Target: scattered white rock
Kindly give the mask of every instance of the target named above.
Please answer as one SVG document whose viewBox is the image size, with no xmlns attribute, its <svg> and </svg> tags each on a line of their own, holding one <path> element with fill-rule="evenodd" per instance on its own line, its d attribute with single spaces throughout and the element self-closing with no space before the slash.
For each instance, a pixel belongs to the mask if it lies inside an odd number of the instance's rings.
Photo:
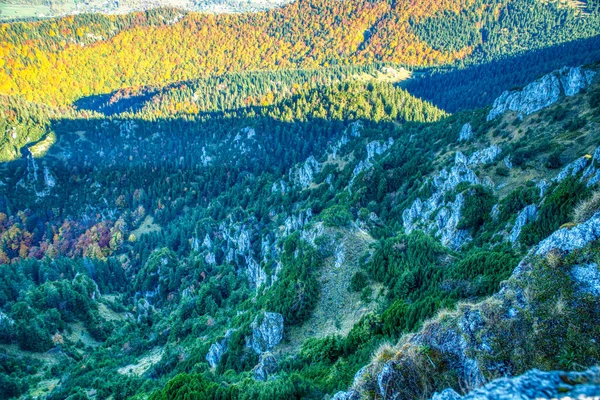
<svg viewBox="0 0 600 400">
<path fill-rule="evenodd" d="M 520 117 L 534 113 L 555 103 L 563 95 L 568 96 L 572 96 L 578 93 L 584 88 L 590 85 L 596 72 L 581 69 L 583 68 L 579 67 L 571 68 L 565 67 L 546 75 L 524 87 L 522 90 L 506 91 L 494 101 L 492 108 L 487 117 L 488 121 L 492 120 L 508 111 L 512 111 L 517 112 Z"/>
</svg>

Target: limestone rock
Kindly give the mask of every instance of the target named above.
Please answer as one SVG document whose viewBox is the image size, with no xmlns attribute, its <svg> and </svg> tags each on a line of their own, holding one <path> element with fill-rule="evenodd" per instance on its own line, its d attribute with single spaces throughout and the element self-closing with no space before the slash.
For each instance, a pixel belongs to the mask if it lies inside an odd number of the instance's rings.
<svg viewBox="0 0 600 400">
<path fill-rule="evenodd" d="M 590 85 L 596 72 L 581 69 L 583 68 L 579 67 L 573 68 L 565 67 L 546 75 L 524 87 L 522 90 L 506 91 L 494 101 L 492 108 L 487 117 L 488 121 L 492 120 L 508 111 L 512 111 L 517 112 L 519 116 L 529 115 L 553 104 L 563 95 L 568 96 L 572 96 L 578 93 L 584 88 Z"/>
<path fill-rule="evenodd" d="M 545 254 L 554 249 L 561 251 L 570 251 L 583 247 L 589 243 L 600 238 L 600 212 L 597 212 L 588 220 L 574 227 L 560 229 L 541 242 L 537 247 L 535 254 L 540 255 Z"/>
<path fill-rule="evenodd" d="M 520 235 L 522 228 L 527 224 L 536 220 L 538 212 L 537 206 L 533 205 L 528 205 L 519 213 L 510 234 L 509 239 L 512 244 L 516 243 Z"/>
<path fill-rule="evenodd" d="M 289 177 L 290 181 L 302 188 L 307 188 L 312 181 L 315 175 L 319 173 L 321 169 L 321 164 L 313 157 L 315 156 L 310 156 L 305 162 L 290 171 L 290 175 Z"/>
<path fill-rule="evenodd" d="M 578 265 L 573 266 L 571 270 L 571 276 L 578 286 L 579 290 L 597 297 L 600 297 L 600 270 L 596 263 L 588 263 L 590 264 Z"/>
<path fill-rule="evenodd" d="M 447 389 L 440 393 L 436 393 L 431 400 L 527 400 L 552 398 L 557 399 L 561 398 L 578 399 L 597 399 L 600 395 L 600 370 L 597 366 L 582 372 L 562 372 L 558 371 L 544 372 L 537 370 L 531 370 L 521 376 L 501 378 L 492 381 L 483 387 L 474 390 L 465 396 L 461 396 L 451 389 Z"/>
<path fill-rule="evenodd" d="M 254 258 L 250 256 L 245 256 L 246 268 L 246 274 L 253 285 L 258 288 L 265 284 L 267 280 L 267 275 L 265 271 Z"/>
<path fill-rule="evenodd" d="M 560 182 L 570 176 L 574 176 L 583 170 L 588 165 L 589 159 L 585 156 L 579 158 L 571 163 L 564 167 L 561 171 L 553 180 L 553 182 Z"/>
<path fill-rule="evenodd" d="M 542 198 L 543 198 L 547 190 L 550 186 L 550 184 L 548 184 L 546 180 L 542 180 L 536 184 L 536 186 L 539 190 L 539 197 Z"/>
<path fill-rule="evenodd" d="M 472 127 L 470 123 L 465 123 L 461 129 L 460 133 L 459 134 L 459 141 L 468 141 L 472 139 L 473 137 L 473 132 Z"/>
<path fill-rule="evenodd" d="M 227 351 L 227 345 L 230 335 L 231 337 L 232 330 L 228 330 L 225 335 L 223 339 L 212 344 L 205 358 L 209 364 L 211 368 L 216 368 L 218 365 L 222 357 Z"/>
<path fill-rule="evenodd" d="M 261 354 L 259 358 L 259 362 L 253 369 L 253 375 L 255 380 L 264 381 L 268 379 L 270 375 L 274 374 L 278 369 L 278 363 L 274 355 L 270 352 L 266 352 Z"/>
<path fill-rule="evenodd" d="M 252 335 L 249 341 L 249 346 L 259 355 L 265 352 L 272 350 L 276 345 L 280 343 L 283 337 L 284 323 L 284 319 L 282 315 L 278 313 L 268 312 L 264 312 L 255 318 L 251 325 Z"/>
<path fill-rule="evenodd" d="M 483 164 L 488 164 L 494 161 L 496 157 L 502 153 L 502 149 L 497 145 L 493 145 L 489 147 L 475 152 L 469 158 L 468 165 L 471 166 Z"/>
</svg>

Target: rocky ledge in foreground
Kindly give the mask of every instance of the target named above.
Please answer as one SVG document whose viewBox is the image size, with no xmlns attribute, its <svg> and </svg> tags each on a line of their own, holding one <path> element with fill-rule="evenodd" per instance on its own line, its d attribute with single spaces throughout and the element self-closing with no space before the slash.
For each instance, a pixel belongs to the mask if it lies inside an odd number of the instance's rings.
<svg viewBox="0 0 600 400">
<path fill-rule="evenodd" d="M 545 240 L 522 261 L 497 294 L 477 304 L 461 304 L 452 312 L 444 312 L 425 324 L 419 333 L 405 335 L 396 347 L 379 351 L 370 364 L 357 373 L 350 391 L 337 393 L 333 399 L 356 400 L 366 398 L 399 400 L 431 397 L 436 392 L 446 393 L 469 393 L 477 399 L 497 398 L 520 399 L 529 397 L 495 397 L 482 394 L 486 384 L 494 379 L 520 375 L 534 368 L 545 370 L 577 369 L 600 364 L 600 306 L 600 290 L 592 290 L 589 285 L 600 281 L 600 241 L 600 211 L 585 222 L 574 227 L 561 229 Z M 501 381 L 496 382 L 492 388 L 499 388 L 503 385 L 517 385 L 517 381 Z M 582 267 L 593 279 L 580 279 Z M 536 377 L 541 372 L 530 372 L 523 382 Z M 536 385 L 542 387 L 543 381 Z"/>
<path fill-rule="evenodd" d="M 522 400 L 571 398 L 572 399 L 600 399 L 600 368 L 594 367 L 584 372 L 562 372 L 558 371 L 544 372 L 537 370 L 532 370 L 521 376 L 497 379 L 474 391 L 465 396 L 460 396 L 456 391 L 449 389 L 433 396 L 431 400 L 476 400 L 480 399 L 495 400 Z"/>
</svg>

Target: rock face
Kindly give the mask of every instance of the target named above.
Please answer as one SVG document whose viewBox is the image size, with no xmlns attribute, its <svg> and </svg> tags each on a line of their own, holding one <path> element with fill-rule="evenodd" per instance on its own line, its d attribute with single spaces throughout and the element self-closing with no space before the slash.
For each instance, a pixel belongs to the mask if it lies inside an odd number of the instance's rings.
<svg viewBox="0 0 600 400">
<path fill-rule="evenodd" d="M 444 169 L 434 176 L 432 180 L 433 193 L 430 198 L 424 201 L 418 198 L 413 203 L 408 209 L 404 210 L 402 215 L 405 232 L 409 234 L 417 228 L 439 238 L 443 245 L 456 250 L 472 239 L 467 229 L 456 229 L 462 216 L 461 211 L 464 201 L 464 195 L 460 193 L 456 194 L 454 201 L 444 201 L 446 194 L 453 191 L 460 183 L 478 184 L 482 183 L 473 170 L 469 169 L 469 164 L 475 165 L 481 163 L 486 163 L 495 158 L 502 150 L 496 146 L 476 152 L 469 158 L 458 151 L 455 156 L 455 165 L 448 169 Z"/>
<path fill-rule="evenodd" d="M 270 375 L 274 374 L 278 369 L 278 363 L 274 355 L 269 352 L 267 352 L 260 355 L 259 359 L 259 363 L 253 368 L 253 375 L 256 380 L 262 381 L 266 381 Z"/>
<path fill-rule="evenodd" d="M 227 344 L 232 331 L 229 329 L 225 335 L 225 338 L 212 344 L 205 358 L 209 364 L 211 368 L 216 368 L 218 365 L 222 357 L 227 351 Z"/>
<path fill-rule="evenodd" d="M 522 90 L 510 91 L 506 91 L 494 101 L 492 108 L 487 117 L 488 121 L 492 120 L 508 111 L 512 111 L 517 112 L 519 116 L 528 115 L 547 107 L 559 100 L 562 95 L 569 96 L 573 96 L 592 83 L 595 72 L 583 69 L 580 67 L 571 68 L 566 67 L 546 75 L 524 87 Z"/>
<path fill-rule="evenodd" d="M 482 164 L 487 164 L 493 162 L 497 156 L 498 156 L 502 153 L 502 149 L 498 145 L 493 145 L 489 147 L 478 151 L 477 151 L 470 156 L 468 161 L 468 165 L 471 166 Z"/>
<path fill-rule="evenodd" d="M 578 287 L 581 292 L 590 294 L 597 297 L 600 297 L 600 270 L 596 263 L 587 263 L 589 264 L 575 265 L 571 270 L 571 276 L 574 281 L 578 283 Z"/>
<path fill-rule="evenodd" d="M 528 400 L 552 398 L 589 399 L 600 397 L 600 370 L 597 366 L 583 372 L 561 372 L 557 371 L 543 372 L 535 369 L 517 377 L 500 378 L 493 381 L 481 388 L 475 390 L 465 396 L 461 396 L 452 389 L 447 389 L 440 393 L 436 393 L 430 400 L 477 400 L 481 399 L 496 400 Z"/>
<path fill-rule="evenodd" d="M 249 346 L 259 355 L 265 352 L 272 350 L 276 345 L 280 343 L 283 337 L 284 324 L 284 320 L 282 315 L 278 313 L 264 312 L 264 313 L 256 317 L 251 326 L 252 332 L 252 336 L 249 340 Z"/>
<path fill-rule="evenodd" d="M 294 169 L 290 170 L 290 181 L 302 188 L 307 188 L 313 180 L 314 176 L 320 172 L 321 168 L 321 164 L 311 155 L 305 162 Z"/>
<path fill-rule="evenodd" d="M 373 160 L 375 157 L 384 153 L 394 144 L 394 140 L 390 137 L 387 142 L 375 141 L 370 142 L 366 145 L 367 157 L 359 162 L 354 169 L 352 177 L 348 186 L 352 186 L 355 178 L 361 173 L 369 169 L 373 166 Z"/>
<path fill-rule="evenodd" d="M 590 158 L 584 156 L 577 159 L 563 168 L 559 174 L 553 179 L 553 182 L 560 182 L 570 176 L 574 176 L 583 170 L 588 164 Z"/>
<path fill-rule="evenodd" d="M 522 228 L 527 224 L 536 220 L 537 218 L 538 210 L 535 205 L 528 205 L 519 213 L 510 234 L 509 239 L 512 244 L 516 243 L 520 235 Z"/>
<path fill-rule="evenodd" d="M 488 379 L 514 375 L 537 365 L 523 354 L 524 345 L 547 343 L 549 334 L 556 343 L 566 343 L 568 334 L 550 327 L 552 333 L 534 328 L 541 310 L 554 310 L 557 305 L 556 299 L 561 298 L 569 315 L 555 316 L 554 325 L 569 324 L 572 318 L 598 319 L 598 312 L 591 297 L 600 295 L 600 271 L 595 263 L 567 266 L 549 267 L 550 259 L 537 257 L 555 249 L 567 252 L 584 247 L 592 241 L 600 238 L 600 211 L 587 221 L 571 229 L 562 229 L 540 243 L 537 249 L 520 262 L 510 278 L 503 283 L 499 292 L 478 304 L 460 304 L 455 311 L 446 312 L 425 323 L 420 331 L 403 337 L 392 356 L 384 361 L 375 360 L 361 370 L 349 391 L 336 394 L 337 399 L 383 398 L 396 399 L 421 398 L 432 395 L 432 386 L 439 391 L 448 386 L 448 379 L 452 380 L 454 387 L 473 389 L 464 399 L 513 399 L 548 398 L 563 392 L 572 394 L 596 393 L 599 385 L 597 369 L 592 372 L 597 377 L 573 381 L 594 384 L 583 392 L 572 383 L 533 371 L 523 379 L 496 380 L 484 387 Z M 596 323 L 585 324 L 578 322 L 583 328 L 577 335 L 583 346 L 597 346 Z M 439 400 L 462 399 L 455 391 L 446 390 L 433 397 Z M 586 355 L 586 365 L 595 362 L 595 350 Z M 554 350 L 549 349 L 548 357 L 554 358 Z M 532 375 L 538 381 L 533 385 Z"/>
<path fill-rule="evenodd" d="M 600 212 L 597 212 L 587 221 L 572 228 L 566 228 L 560 229 L 541 242 L 538 246 L 535 252 L 536 255 L 543 255 L 554 249 L 564 252 L 571 251 L 582 247 L 593 241 L 600 239 Z"/>
<path fill-rule="evenodd" d="M 472 127 L 470 123 L 465 123 L 461 129 L 461 130 L 459 134 L 459 141 L 468 141 L 472 139 L 473 137 L 473 132 Z"/>
</svg>

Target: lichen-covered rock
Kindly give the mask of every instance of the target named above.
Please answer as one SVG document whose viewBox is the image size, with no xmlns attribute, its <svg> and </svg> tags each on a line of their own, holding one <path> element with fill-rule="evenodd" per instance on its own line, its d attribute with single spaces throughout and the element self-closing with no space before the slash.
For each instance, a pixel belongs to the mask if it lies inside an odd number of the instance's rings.
<svg viewBox="0 0 600 400">
<path fill-rule="evenodd" d="M 488 121 L 492 120 L 508 111 L 512 111 L 517 112 L 519 116 L 528 115 L 547 107 L 553 104 L 560 99 L 561 95 L 572 96 L 578 93 L 584 88 L 590 85 L 596 72 L 585 70 L 579 67 L 573 68 L 566 67 L 546 75 L 524 87 L 522 90 L 506 91 L 494 101 L 492 108 L 487 117 Z"/>
<path fill-rule="evenodd" d="M 570 176 L 574 176 L 583 170 L 587 166 L 589 161 L 588 157 L 583 156 L 577 159 L 563 168 L 559 174 L 553 179 L 553 182 L 560 182 Z"/>
<path fill-rule="evenodd" d="M 502 153 L 502 149 L 497 145 L 493 145 L 489 147 L 481 150 L 479 150 L 472 154 L 469 158 L 468 165 L 471 166 L 483 164 L 488 164 L 494 161 L 496 157 Z"/>
<path fill-rule="evenodd" d="M 509 239 L 512 244 L 516 243 L 520 235 L 522 228 L 527 224 L 536 220 L 538 214 L 538 210 L 536 205 L 528 205 L 522 210 L 521 210 L 516 219 L 513 227 L 510 233 Z"/>
<path fill-rule="evenodd" d="M 284 319 L 282 315 L 278 313 L 268 312 L 264 312 L 255 318 L 251 325 L 252 335 L 249 341 L 249 346 L 259 355 L 265 352 L 272 350 L 276 345 L 280 343 L 283 337 L 284 325 Z"/>
<path fill-rule="evenodd" d="M 265 381 L 278 370 L 278 363 L 276 358 L 271 352 L 266 352 L 261 354 L 259 358 L 259 363 L 252 369 L 253 375 L 255 380 Z"/>
<path fill-rule="evenodd" d="M 586 264 L 573 266 L 571 270 L 571 276 L 577 284 L 579 290 L 597 297 L 600 296 L 600 270 L 596 263 L 590 263 Z"/>
<path fill-rule="evenodd" d="M 211 368 L 216 368 L 218 365 L 222 357 L 227 351 L 227 344 L 233 330 L 228 330 L 226 333 L 224 338 L 217 342 L 212 344 L 205 358 L 209 364 Z"/>
<path fill-rule="evenodd" d="M 312 181 L 315 175 L 319 173 L 321 169 L 321 164 L 313 157 L 315 156 L 310 156 L 305 162 L 290 171 L 289 181 L 302 188 L 307 188 Z"/>
<path fill-rule="evenodd" d="M 600 398 L 600 370 L 597 366 L 582 372 L 565 372 L 555 371 L 545 372 L 537 370 L 531 370 L 521 376 L 500 378 L 492 381 L 483 387 L 476 389 L 462 397 L 452 389 L 447 389 L 440 393 L 436 393 L 430 400 L 513 400 L 556 399 L 562 398 L 577 399 L 595 399 Z"/>
<path fill-rule="evenodd" d="M 600 211 L 588 220 L 574 227 L 560 229 L 541 242 L 537 247 L 535 254 L 540 255 L 545 254 L 554 249 L 565 252 L 584 247 L 587 244 L 600 238 Z"/>
<path fill-rule="evenodd" d="M 460 132 L 459 135 L 459 141 L 468 141 L 472 139 L 473 137 L 473 132 L 472 127 L 470 123 L 465 123 L 462 127 Z"/>
</svg>

